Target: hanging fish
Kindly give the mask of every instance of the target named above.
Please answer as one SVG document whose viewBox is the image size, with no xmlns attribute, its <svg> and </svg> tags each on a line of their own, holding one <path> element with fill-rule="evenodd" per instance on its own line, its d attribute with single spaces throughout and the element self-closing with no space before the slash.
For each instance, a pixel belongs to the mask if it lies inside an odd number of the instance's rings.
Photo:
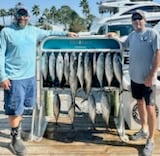
<svg viewBox="0 0 160 156">
<path fill-rule="evenodd" d="M 83 89 L 84 83 L 84 61 L 82 52 L 80 54 L 79 52 L 78 61 L 77 76 L 80 83 L 81 89 Z"/>
<path fill-rule="evenodd" d="M 66 52 L 64 56 L 64 75 L 66 83 L 67 84 L 69 84 L 69 77 L 70 65 L 69 58 L 69 54 Z"/>
<path fill-rule="evenodd" d="M 41 69 L 42 77 L 45 79 L 43 80 L 47 80 L 48 72 L 48 56 L 45 51 L 41 57 Z"/>
<path fill-rule="evenodd" d="M 87 53 L 85 54 L 84 63 L 84 76 L 85 86 L 86 98 L 81 102 L 83 102 L 88 99 L 89 94 L 91 90 L 92 80 L 92 66 L 91 61 L 89 55 L 89 53 Z"/>
<path fill-rule="evenodd" d="M 71 89 L 71 93 L 73 100 L 74 102 L 75 100 L 75 98 L 78 87 L 78 84 L 77 71 L 78 62 L 77 57 L 75 53 L 72 53 L 70 57 L 70 69 L 69 80 L 69 84 Z"/>
<path fill-rule="evenodd" d="M 93 127 L 93 129 L 95 129 L 95 125 L 96 113 L 96 104 L 94 96 L 91 94 L 89 94 L 88 101 L 88 110 L 89 116 L 91 120 Z"/>
<path fill-rule="evenodd" d="M 119 83 L 120 85 L 122 81 L 122 60 L 120 56 L 116 53 L 114 53 L 113 58 L 113 70 L 116 78 Z"/>
<path fill-rule="evenodd" d="M 96 54 L 97 56 L 96 52 L 94 53 L 93 54 L 93 76 L 96 75 L 96 70 L 97 66 L 96 68 L 97 64 L 96 59 Z"/>
<path fill-rule="evenodd" d="M 68 105 L 68 114 L 71 121 L 72 126 L 72 130 L 74 127 L 73 125 L 75 113 L 75 105 L 73 99 L 71 95 L 68 95 L 67 103 Z"/>
<path fill-rule="evenodd" d="M 111 54 L 109 51 L 106 55 L 105 60 L 105 73 L 106 79 L 108 83 L 108 86 L 111 86 L 111 84 L 113 77 L 113 67 Z"/>
<path fill-rule="evenodd" d="M 60 112 L 60 108 L 61 104 L 59 95 L 57 93 L 54 95 L 53 106 L 53 112 L 55 119 L 56 123 L 56 125 L 59 117 Z"/>
<path fill-rule="evenodd" d="M 55 76 L 56 64 L 56 59 L 54 53 L 52 52 L 49 57 L 49 73 L 52 81 L 54 82 L 56 75 Z"/>
<path fill-rule="evenodd" d="M 97 64 L 96 68 L 97 66 L 96 70 L 97 78 L 99 82 L 101 89 L 103 86 L 103 82 L 104 70 L 105 64 L 104 60 L 104 56 L 103 52 L 101 52 L 98 57 L 97 62 Z"/>
<path fill-rule="evenodd" d="M 109 127 L 109 119 L 111 110 L 111 106 L 109 102 L 108 96 L 107 96 L 106 92 L 103 92 L 101 98 L 101 106 L 102 116 L 105 121 L 107 130 Z"/>
<path fill-rule="evenodd" d="M 57 57 L 56 64 L 56 74 L 59 81 L 59 84 L 61 84 L 63 76 L 64 66 L 64 62 L 63 57 L 61 52 L 59 52 Z"/>
</svg>

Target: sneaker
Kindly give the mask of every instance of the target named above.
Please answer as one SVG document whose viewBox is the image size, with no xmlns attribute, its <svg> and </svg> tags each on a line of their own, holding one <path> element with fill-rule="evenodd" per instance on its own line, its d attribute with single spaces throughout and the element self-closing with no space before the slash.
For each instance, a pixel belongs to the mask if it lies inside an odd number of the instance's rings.
<svg viewBox="0 0 160 156">
<path fill-rule="evenodd" d="M 143 150 L 142 155 L 145 156 L 151 156 L 154 148 L 154 146 L 153 142 L 152 142 L 149 140 L 147 140 L 147 142 Z"/>
<path fill-rule="evenodd" d="M 20 126 L 16 128 L 12 128 L 11 133 L 11 143 L 9 145 L 10 150 L 16 155 L 21 156 L 25 155 L 26 153 L 26 147 L 25 147 L 21 138 L 21 130 Z"/>
<path fill-rule="evenodd" d="M 147 139 L 148 137 L 148 132 L 144 132 L 143 129 L 140 129 L 139 131 L 130 136 L 130 140 L 136 140 L 143 139 Z"/>
</svg>

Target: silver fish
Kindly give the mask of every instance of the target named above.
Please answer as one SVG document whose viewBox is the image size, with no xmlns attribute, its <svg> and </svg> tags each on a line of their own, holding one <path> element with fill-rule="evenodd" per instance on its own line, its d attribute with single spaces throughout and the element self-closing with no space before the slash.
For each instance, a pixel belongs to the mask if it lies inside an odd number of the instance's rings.
<svg viewBox="0 0 160 156">
<path fill-rule="evenodd" d="M 72 127 L 73 129 L 73 125 L 75 113 L 75 104 L 73 104 L 74 102 L 71 95 L 68 95 L 68 101 L 67 99 L 68 109 L 68 114 L 71 121 Z"/>
<path fill-rule="evenodd" d="M 60 108 L 61 104 L 59 95 L 57 93 L 54 95 L 53 106 L 53 113 L 56 121 L 56 125 L 59 117 L 60 112 Z"/>
<path fill-rule="evenodd" d="M 99 82 L 101 89 L 103 87 L 103 83 L 104 69 L 105 65 L 104 58 L 104 54 L 102 53 L 100 53 L 97 60 L 97 64 L 96 68 L 97 66 L 96 70 L 97 78 Z"/>
<path fill-rule="evenodd" d="M 56 59 L 54 53 L 52 52 L 49 57 L 49 73 L 52 80 L 53 82 L 55 80 L 56 74 L 55 76 L 56 63 Z"/>
<path fill-rule="evenodd" d="M 96 75 L 96 67 L 97 69 L 96 65 L 97 67 L 96 57 L 96 53 L 94 53 L 93 56 L 93 75 Z"/>
<path fill-rule="evenodd" d="M 63 76 L 64 64 L 63 56 L 62 55 L 60 51 L 57 57 L 56 64 L 56 74 L 59 81 L 60 84 L 62 81 Z"/>
<path fill-rule="evenodd" d="M 103 92 L 101 98 L 101 106 L 102 116 L 105 121 L 106 125 L 106 128 L 109 128 L 109 119 L 111 110 L 111 106 L 109 102 L 108 95 L 107 97 L 106 92 Z"/>
<path fill-rule="evenodd" d="M 48 57 L 46 53 L 45 51 L 41 57 L 41 72 L 44 79 L 45 80 L 47 80 L 48 72 Z"/>
<path fill-rule="evenodd" d="M 108 86 L 111 86 L 111 84 L 113 77 L 113 66 L 112 61 L 111 54 L 109 51 L 106 55 L 105 60 L 105 73 L 106 79 L 108 83 Z"/>
<path fill-rule="evenodd" d="M 77 72 L 77 68 L 78 62 L 77 57 L 75 53 L 72 53 L 70 56 L 70 70 L 69 79 L 69 83 L 71 90 L 71 92 L 73 100 L 75 99 L 76 94 L 78 86 Z"/>
<path fill-rule="evenodd" d="M 69 60 L 69 54 L 66 52 L 64 56 L 64 75 L 66 82 L 66 84 L 69 84 L 69 69 L 70 71 L 69 67 L 70 69 L 69 65 L 70 67 Z"/>
<path fill-rule="evenodd" d="M 80 83 L 81 89 L 83 89 L 84 81 L 84 63 L 83 56 L 82 52 L 80 54 L 79 52 L 78 61 L 77 76 Z"/>
<path fill-rule="evenodd" d="M 94 96 L 91 94 L 90 94 L 88 98 L 88 110 L 89 116 L 91 120 L 93 127 L 93 129 L 95 129 L 95 125 L 96 111 L 96 104 Z"/>
<path fill-rule="evenodd" d="M 114 53 L 113 58 L 113 70 L 116 78 L 121 85 L 122 79 L 122 61 L 120 56 L 116 53 Z"/>
<path fill-rule="evenodd" d="M 92 66 L 91 61 L 89 55 L 89 53 L 87 53 L 85 54 L 84 63 L 84 73 L 85 87 L 86 97 L 87 99 L 91 90 L 92 80 Z"/>
</svg>

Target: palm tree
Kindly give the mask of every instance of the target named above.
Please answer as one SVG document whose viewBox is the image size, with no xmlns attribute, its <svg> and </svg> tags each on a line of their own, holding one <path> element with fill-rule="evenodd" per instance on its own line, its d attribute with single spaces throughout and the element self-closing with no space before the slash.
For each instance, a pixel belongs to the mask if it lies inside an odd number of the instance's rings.
<svg viewBox="0 0 160 156">
<path fill-rule="evenodd" d="M 3 18 L 7 15 L 7 11 L 4 9 L 0 9 L 0 18 L 1 16 L 3 20 L 3 24 L 5 27 L 5 18 Z"/>
<path fill-rule="evenodd" d="M 42 16 L 45 17 L 47 23 L 48 22 L 50 21 L 50 11 L 47 7 L 46 9 L 44 9 Z"/>
<path fill-rule="evenodd" d="M 90 14 L 89 5 L 87 0 L 81 0 L 80 3 L 80 8 L 81 6 L 83 10 L 82 11 L 85 17 L 86 17 Z"/>
<path fill-rule="evenodd" d="M 10 8 L 8 11 L 8 15 L 11 16 L 11 23 L 13 21 L 13 17 L 15 13 L 15 9 L 14 8 Z"/>
<path fill-rule="evenodd" d="M 37 17 L 38 16 L 40 15 L 40 10 L 39 5 L 34 5 L 32 8 L 32 14 Z"/>
<path fill-rule="evenodd" d="M 56 7 L 54 6 L 52 6 L 50 10 L 50 14 L 52 23 L 55 23 L 55 16 L 57 12 Z"/>
<path fill-rule="evenodd" d="M 32 11 L 31 11 L 33 16 L 36 16 L 36 19 L 40 14 L 40 9 L 39 5 L 35 5 L 32 7 Z M 39 21 L 38 20 L 38 22 L 39 22 Z"/>
</svg>

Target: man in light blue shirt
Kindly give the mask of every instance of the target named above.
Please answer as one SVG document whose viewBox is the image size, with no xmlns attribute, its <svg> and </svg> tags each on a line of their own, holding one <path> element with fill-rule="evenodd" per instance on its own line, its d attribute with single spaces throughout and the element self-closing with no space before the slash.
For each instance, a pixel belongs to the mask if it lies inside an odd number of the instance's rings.
<svg viewBox="0 0 160 156">
<path fill-rule="evenodd" d="M 65 36 L 76 37 L 77 35 L 76 33 L 59 31 L 47 30 L 40 29 L 36 27 L 28 25 L 29 18 L 29 14 L 27 10 L 23 7 L 18 7 L 20 8 L 16 8 L 15 15 L 15 22 L 9 26 L 2 29 L 0 36 L 0 85 L 4 90 L 4 100 L 5 104 L 4 106 L 6 115 L 10 116 L 9 117 L 9 122 L 11 129 L 11 133 L 12 139 L 10 147 L 13 152 L 18 155 L 24 155 L 26 151 L 25 147 L 21 139 L 21 132 L 20 125 L 22 117 L 24 111 L 24 107 L 34 107 L 36 94 L 35 68 L 36 62 L 36 49 L 37 41 L 42 39 L 44 37 L 50 35 L 61 36 Z"/>
</svg>

